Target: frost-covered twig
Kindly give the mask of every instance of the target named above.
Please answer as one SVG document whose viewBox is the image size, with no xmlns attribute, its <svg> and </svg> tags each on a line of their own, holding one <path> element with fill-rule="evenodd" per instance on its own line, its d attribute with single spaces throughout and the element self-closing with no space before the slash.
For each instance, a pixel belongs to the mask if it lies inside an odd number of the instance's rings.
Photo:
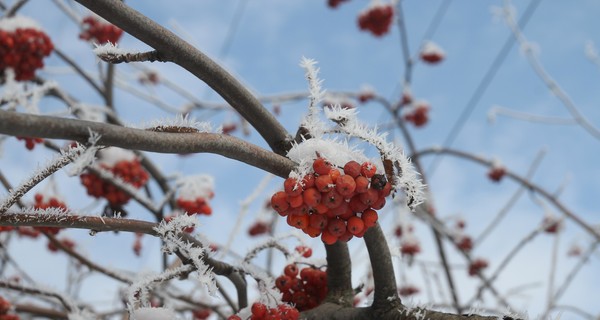
<svg viewBox="0 0 600 320">
<path fill-rule="evenodd" d="M 600 232 L 594 229 L 590 224 L 586 222 L 568 208 L 554 196 L 544 189 L 525 178 L 513 172 L 506 170 L 505 176 L 510 178 L 523 185 L 528 189 L 538 194 L 550 202 L 553 206 L 578 225 L 597 240 L 600 240 Z M 461 151 L 454 149 L 436 147 L 422 150 L 413 155 L 419 157 L 432 154 L 443 154 L 450 155 L 475 162 L 487 167 L 493 167 L 493 161 L 484 159 L 480 157 Z"/>
<path fill-rule="evenodd" d="M 47 288 L 37 287 L 29 287 L 18 283 L 13 281 L 6 280 L 0 279 L 0 288 L 5 288 L 17 291 L 24 293 L 57 298 L 64 307 L 69 313 L 78 313 L 79 309 L 74 301 L 62 294 L 53 290 Z"/>
<path fill-rule="evenodd" d="M 135 309 L 147 307 L 150 307 L 149 294 L 149 289 L 152 285 L 159 284 L 188 273 L 192 271 L 194 267 L 191 265 L 183 265 L 176 268 L 166 270 L 158 274 L 142 274 L 139 279 L 130 284 L 128 288 L 128 300 L 127 307 L 131 315 L 134 314 Z"/>
<path fill-rule="evenodd" d="M 61 155 L 50 160 L 46 166 L 38 170 L 29 178 L 24 181 L 14 190 L 12 190 L 7 198 L 0 202 L 0 215 L 3 214 L 25 194 L 35 186 L 46 178 L 75 160 L 80 153 L 84 151 L 84 147 L 80 144 L 78 147 L 67 150 Z"/>
<path fill-rule="evenodd" d="M 576 125 L 577 121 L 572 118 L 557 117 L 540 115 L 524 112 L 514 110 L 499 106 L 493 106 L 488 112 L 488 118 L 492 123 L 498 115 L 502 115 L 510 118 L 522 120 L 530 122 L 536 122 L 545 124 L 556 125 Z"/>
<path fill-rule="evenodd" d="M 526 38 L 516 21 L 514 19 L 511 8 L 510 0 L 504 0 L 504 19 L 511 30 L 518 43 L 520 44 L 530 64 L 534 71 L 546 85 L 551 92 L 559 99 L 570 113 L 575 121 L 590 134 L 597 139 L 600 139 L 600 129 L 599 129 L 591 123 L 588 120 L 580 111 L 573 101 L 568 95 L 548 73 L 541 64 L 533 49 L 531 44 Z"/>
<path fill-rule="evenodd" d="M 562 284 L 558 288 L 554 294 L 553 299 L 554 301 L 558 301 L 565 292 L 575 277 L 586 263 L 588 262 L 593 253 L 597 250 L 600 245 L 600 241 L 597 240 L 591 243 L 587 251 L 582 254 L 577 263 L 571 270 L 565 278 Z"/>
</svg>

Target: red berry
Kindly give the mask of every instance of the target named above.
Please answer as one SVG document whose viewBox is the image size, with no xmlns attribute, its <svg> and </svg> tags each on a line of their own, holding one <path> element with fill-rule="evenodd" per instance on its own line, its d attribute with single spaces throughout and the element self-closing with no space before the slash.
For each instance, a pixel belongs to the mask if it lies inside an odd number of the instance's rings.
<svg viewBox="0 0 600 320">
<path fill-rule="evenodd" d="M 299 272 L 299 270 L 296 264 L 288 264 L 284 269 L 284 274 L 292 278 L 297 276 Z"/>
<path fill-rule="evenodd" d="M 301 194 L 302 192 L 302 188 L 300 184 L 298 183 L 297 179 L 290 177 L 291 178 L 287 178 L 284 182 L 284 189 L 287 194 L 291 196 L 297 196 Z"/>
<path fill-rule="evenodd" d="M 373 226 L 377 223 L 378 217 L 378 215 L 376 211 L 371 209 L 367 209 L 362 213 L 361 218 L 363 221 L 365 226 L 365 230 Z"/>
<path fill-rule="evenodd" d="M 252 315 L 253 315 L 257 317 L 263 317 L 266 315 L 268 307 L 262 303 L 256 302 L 252 305 L 251 309 Z"/>
<path fill-rule="evenodd" d="M 360 175 L 361 167 L 361 165 L 357 162 L 353 160 L 352 160 L 345 164 L 343 169 L 345 174 L 355 178 Z"/>
<path fill-rule="evenodd" d="M 349 218 L 347 222 L 347 228 L 349 232 L 353 235 L 360 234 L 363 230 L 365 227 L 364 221 L 360 218 L 356 216 Z"/>
<path fill-rule="evenodd" d="M 274 194 L 271 198 L 271 204 L 272 208 L 278 212 L 283 212 L 289 208 L 289 204 L 287 201 L 287 195 L 284 191 L 279 191 Z"/>
<path fill-rule="evenodd" d="M 313 170 L 319 175 L 327 175 L 332 169 L 331 163 L 330 163 L 325 159 L 321 157 L 318 157 L 313 163 Z"/>
<path fill-rule="evenodd" d="M 302 254 L 303 257 L 308 258 L 312 256 L 312 249 L 308 247 L 304 246 L 297 246 L 295 249 L 298 253 Z"/>
</svg>

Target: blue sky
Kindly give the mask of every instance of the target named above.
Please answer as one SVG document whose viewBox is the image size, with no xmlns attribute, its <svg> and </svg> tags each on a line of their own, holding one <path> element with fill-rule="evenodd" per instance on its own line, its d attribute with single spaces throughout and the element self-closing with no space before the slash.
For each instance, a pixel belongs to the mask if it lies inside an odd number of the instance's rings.
<svg viewBox="0 0 600 320">
<path fill-rule="evenodd" d="M 334 10 L 326 7 L 325 1 L 247 1 L 226 55 L 220 55 L 240 1 L 199 0 L 171 3 L 132 1 L 128 4 L 169 28 L 224 65 L 259 96 L 306 90 L 307 86 L 299 63 L 302 56 L 318 60 L 324 88 L 330 91 L 355 91 L 368 84 L 384 97 L 397 100 L 404 69 L 398 29 L 395 24 L 387 36 L 376 38 L 357 29 L 356 18 L 369 1 L 353 0 Z M 547 151 L 532 181 L 552 191 L 556 190 L 569 178 L 559 199 L 588 222 L 598 224 L 597 182 L 600 178 L 598 146 L 600 141 L 578 126 L 562 126 L 534 123 L 498 116 L 494 123 L 488 122 L 488 113 L 494 105 L 546 116 L 568 117 L 569 113 L 536 76 L 518 46 L 514 46 L 453 144 L 456 148 L 489 158 L 496 158 L 516 173 L 525 174 L 539 150 Z M 491 13 L 492 6 L 501 6 L 503 1 L 452 1 L 432 40 L 445 50 L 447 57 L 441 64 L 433 66 L 417 63 L 414 67 L 412 89 L 415 98 L 428 100 L 431 105 L 431 120 L 425 128 L 410 130 L 419 148 L 441 145 L 509 35 L 509 28 Z M 538 49 L 540 62 L 567 93 L 590 122 L 600 127 L 599 97 L 600 68 L 585 58 L 584 48 L 588 40 L 600 45 L 600 3 L 591 0 L 574 2 L 541 1 L 524 31 L 526 36 Z M 510 181 L 494 184 L 485 178 L 486 169 L 464 161 L 445 157 L 428 181 L 439 218 L 462 215 L 468 223 L 467 232 L 477 235 L 516 190 L 517 185 Z M 238 202 L 250 194 L 265 173 L 217 156 L 205 155 L 184 158 L 168 155 L 151 155 L 167 173 L 212 173 L 217 180 L 213 216 L 202 220 L 208 236 L 223 244 L 239 210 Z M 499 280 L 498 286 L 503 293 L 521 284 L 540 283 L 511 302 L 534 317 L 544 310 L 552 239 L 544 234 L 528 245 Z M 491 270 L 518 241 L 540 223 L 546 210 L 525 194 L 498 228 L 474 254 L 491 260 Z M 25 5 L 22 12 L 39 20 L 56 45 L 93 72 L 97 64 L 88 44 L 77 40 L 77 26 L 49 2 Z M 130 269 L 156 268 L 158 257 L 149 253 L 135 259 L 128 249 L 134 236 L 97 235 L 94 239 L 81 232 L 72 232 L 92 258 L 110 252 L 120 257 L 113 262 L 115 267 Z M 595 299 L 598 289 L 590 284 L 599 282 L 597 254 L 578 276 L 560 304 L 571 304 L 597 315 L 600 311 Z M 423 1 L 405 0 L 403 5 L 411 54 L 415 54 L 441 0 Z M 2 164 L 12 169 L 4 172 L 15 185 L 48 154 L 44 152 L 23 153 L 16 141 L 5 141 Z M 169 115 L 126 92 L 118 91 L 117 106 L 127 123 L 138 124 Z M 101 101 L 88 86 L 71 75 L 62 73 L 64 65 L 55 57 L 51 57 L 42 76 L 55 79 L 77 98 L 94 103 Z M 156 63 L 148 66 L 202 99 L 220 101 L 206 86 L 175 65 Z M 578 226 L 568 222 L 560 240 L 557 282 L 561 282 L 575 260 L 566 258 L 566 251 L 574 239 L 586 247 L 590 240 Z M 306 110 L 306 101 L 282 105 L 281 122 L 293 133 Z M 91 203 L 80 188 L 77 180 L 61 174 L 61 190 L 81 208 Z M 416 221 L 416 232 L 424 247 L 422 258 L 429 261 L 437 258 L 428 227 Z M 373 124 L 385 119 L 382 107 L 373 103 L 358 107 L 361 118 Z M 39 272 L 27 253 L 38 250 L 44 245 L 25 241 L 17 255 L 33 272 Z M 467 289 L 461 294 L 461 301 L 469 300 L 475 281 L 456 271 L 460 286 Z M 153 92 L 178 108 L 186 101 L 162 87 Z M 195 112 L 196 118 L 217 123 L 238 119 L 232 112 L 226 112 L 205 119 L 206 113 Z M 149 47 L 126 34 L 120 43 L 120 47 L 145 50 Z M 256 201 L 242 226 L 242 232 L 253 222 L 262 201 Z M 42 111 L 61 109 L 60 103 L 43 100 Z M 132 79 L 137 69 L 119 65 L 123 77 Z M 240 253 L 249 246 L 241 234 L 234 243 Z M 280 187 L 281 179 L 275 177 L 264 196 Z M 530 1 L 515 1 L 516 12 L 519 16 Z M 416 284 L 424 284 L 417 269 L 408 272 Z M 266 146 L 255 131 L 247 139 L 262 146 Z M 47 257 L 54 264 L 64 264 L 64 257 Z M 578 319 L 575 314 L 566 311 L 560 319 Z M 150 219 L 147 214 L 133 210 L 135 218 Z M 145 246 L 158 248 L 158 242 L 146 239 Z M 465 263 L 450 249 L 454 263 Z M 414 302 L 428 302 L 423 292 Z M 393 213 L 389 211 L 385 221 L 394 222 Z M 432 163 L 430 157 L 423 160 L 426 168 Z M 355 240 L 352 247 L 360 251 L 360 244 Z M 121 253 L 113 249 L 119 246 L 125 247 Z M 73 5 L 79 12 L 86 13 L 80 6 Z M 279 229 L 285 232 L 287 227 L 282 223 Z M 401 138 L 396 131 L 390 137 Z"/>
</svg>

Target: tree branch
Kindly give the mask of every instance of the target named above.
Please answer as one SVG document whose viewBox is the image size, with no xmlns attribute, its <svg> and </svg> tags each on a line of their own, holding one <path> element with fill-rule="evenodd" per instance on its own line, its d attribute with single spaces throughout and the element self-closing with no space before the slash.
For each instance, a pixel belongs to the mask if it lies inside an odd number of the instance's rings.
<svg viewBox="0 0 600 320">
<path fill-rule="evenodd" d="M 161 57 L 168 61 L 172 61 L 185 69 L 203 81 L 213 89 L 221 96 L 247 120 L 248 120 L 267 142 L 273 151 L 281 155 L 285 154 L 290 140 L 288 133 L 283 127 L 239 81 L 207 56 L 165 28 L 118 0 L 76 0 L 89 9 L 155 49 Z"/>
<path fill-rule="evenodd" d="M 287 177 L 295 165 L 293 161 L 232 136 L 212 133 L 178 133 L 156 132 L 88 121 L 55 117 L 34 115 L 0 110 L 0 133 L 18 136 L 26 136 L 46 138 L 76 140 L 82 142 L 87 142 L 90 130 L 102 135 L 98 143 L 102 145 L 164 153 L 213 153 L 237 160 L 282 177 Z"/>
</svg>

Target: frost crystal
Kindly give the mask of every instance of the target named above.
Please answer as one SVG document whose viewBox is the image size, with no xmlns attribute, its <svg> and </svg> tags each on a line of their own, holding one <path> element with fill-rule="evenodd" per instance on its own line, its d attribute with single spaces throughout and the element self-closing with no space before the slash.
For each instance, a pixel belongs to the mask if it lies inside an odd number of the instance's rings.
<svg viewBox="0 0 600 320">
<path fill-rule="evenodd" d="M 190 243 L 181 238 L 181 232 L 186 228 L 191 227 L 195 228 L 198 223 L 195 215 L 191 216 L 186 215 L 174 216 L 169 222 L 163 220 L 155 230 L 164 242 L 163 250 L 166 252 L 173 252 L 177 249 L 182 254 L 188 257 L 196 269 L 195 272 L 197 280 L 206 285 L 210 295 L 215 295 L 218 290 L 211 267 L 204 263 L 203 259 L 205 252 L 203 248 L 195 247 Z M 201 245 L 208 247 L 204 243 Z"/>
<path fill-rule="evenodd" d="M 137 51 L 128 50 L 120 48 L 119 48 L 117 44 L 114 44 L 110 42 L 108 42 L 104 44 L 95 44 L 95 49 L 94 47 L 93 51 L 96 55 L 100 57 L 103 56 L 116 56 L 128 54 L 133 54 L 140 53 Z"/>
</svg>

